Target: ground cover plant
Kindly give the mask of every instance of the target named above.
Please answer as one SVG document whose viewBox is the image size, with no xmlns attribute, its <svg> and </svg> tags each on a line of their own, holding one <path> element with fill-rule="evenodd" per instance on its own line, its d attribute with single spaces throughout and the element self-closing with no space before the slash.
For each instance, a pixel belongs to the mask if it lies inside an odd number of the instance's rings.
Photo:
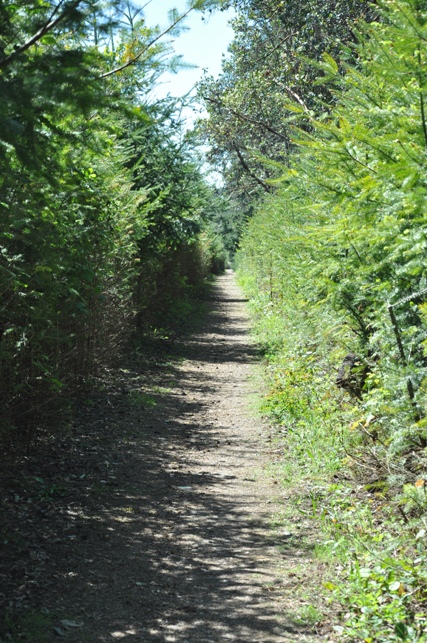
<svg viewBox="0 0 427 643">
<path fill-rule="evenodd" d="M 259 205 L 241 240 L 238 263 L 243 285 L 251 298 L 261 342 L 265 345 L 270 392 L 264 404 L 281 428 L 281 442 L 286 452 L 283 477 L 293 484 L 304 481 L 314 512 L 325 526 L 328 556 L 339 562 L 323 585 L 342 606 L 337 633 L 339 641 L 426 641 L 426 418 L 425 296 L 426 198 L 425 167 L 427 132 L 425 112 L 426 4 L 415 0 L 378 2 L 378 21 L 358 24 L 358 44 L 350 49 L 355 61 L 340 66 L 327 51 L 315 64 L 319 83 L 328 84 L 333 100 L 320 111 L 300 101 L 287 102 L 287 110 L 292 113 L 292 142 L 294 150 L 280 177 L 270 183 L 278 188 Z"/>
</svg>

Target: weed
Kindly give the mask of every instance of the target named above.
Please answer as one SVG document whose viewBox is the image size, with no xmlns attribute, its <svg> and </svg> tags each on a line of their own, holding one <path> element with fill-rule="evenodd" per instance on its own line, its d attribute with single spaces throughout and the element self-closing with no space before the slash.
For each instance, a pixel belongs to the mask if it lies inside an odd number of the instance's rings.
<svg viewBox="0 0 427 643">
<path fill-rule="evenodd" d="M 153 396 L 146 393 L 140 391 L 134 390 L 129 393 L 129 401 L 132 406 L 146 408 L 152 408 L 157 406 L 157 401 Z"/>
<path fill-rule="evenodd" d="M 293 620 L 296 624 L 307 625 L 311 626 L 322 620 L 323 616 L 322 612 L 315 606 L 310 604 L 307 604 L 302 606 L 297 615 L 295 615 Z"/>
<path fill-rule="evenodd" d="M 54 621 L 54 616 L 46 610 L 31 610 L 19 615 L 15 613 L 14 615 L 6 614 L 1 626 L 0 635 L 0 640 L 9 641 L 13 642 L 18 640 L 24 643 L 47 643 L 52 640 L 52 629 Z"/>
<path fill-rule="evenodd" d="M 63 495 L 64 491 L 64 487 L 55 483 L 51 483 L 46 481 L 42 478 L 38 476 L 34 476 L 33 479 L 36 495 L 39 500 L 50 500 L 58 496 Z"/>
</svg>

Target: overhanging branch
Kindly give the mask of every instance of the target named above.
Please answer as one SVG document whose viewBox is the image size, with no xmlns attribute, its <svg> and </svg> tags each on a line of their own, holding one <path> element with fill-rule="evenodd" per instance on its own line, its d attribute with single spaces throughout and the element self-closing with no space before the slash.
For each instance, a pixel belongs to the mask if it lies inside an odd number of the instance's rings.
<svg viewBox="0 0 427 643">
<path fill-rule="evenodd" d="M 60 23 L 67 15 L 70 11 L 76 9 L 83 0 L 75 0 L 72 4 L 65 8 L 63 12 L 55 18 L 53 20 L 53 17 L 58 10 L 61 3 L 56 7 L 52 15 L 51 19 L 23 44 L 15 49 L 9 56 L 0 61 L 0 70 L 4 69 L 16 59 L 19 55 L 23 53 L 40 40 L 45 35 Z"/>
<path fill-rule="evenodd" d="M 195 8 L 194 6 L 189 8 L 186 12 L 181 15 L 165 30 L 157 36 L 145 46 L 141 52 L 128 60 L 127 62 L 120 66 L 101 75 L 100 78 L 105 78 L 117 73 L 137 63 L 140 58 L 160 39 L 168 33 L 180 22 L 187 17 L 187 15 Z"/>
<path fill-rule="evenodd" d="M 213 97 L 201 96 L 206 101 L 212 103 L 221 107 L 227 110 L 241 120 L 245 121 L 260 127 L 268 131 L 276 136 L 281 140 L 285 142 L 287 147 L 289 144 L 289 140 L 287 136 L 282 134 L 275 129 L 269 125 L 261 121 L 258 121 L 228 106 L 218 99 L 212 98 Z"/>
<path fill-rule="evenodd" d="M 264 190 L 269 193 L 272 191 L 272 187 L 267 184 L 250 169 L 242 154 L 237 145 L 233 142 L 233 147 L 238 157 L 241 164 L 245 170 L 248 174 L 252 178 L 260 185 L 261 185 Z"/>
</svg>

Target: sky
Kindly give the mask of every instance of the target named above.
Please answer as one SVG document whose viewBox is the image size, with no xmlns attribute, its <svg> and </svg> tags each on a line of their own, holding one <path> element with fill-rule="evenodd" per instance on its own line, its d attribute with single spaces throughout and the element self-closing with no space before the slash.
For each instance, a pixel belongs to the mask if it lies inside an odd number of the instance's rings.
<svg viewBox="0 0 427 643">
<path fill-rule="evenodd" d="M 189 28 L 178 36 L 172 38 L 175 54 L 182 55 L 185 62 L 195 64 L 197 68 L 189 70 L 181 70 L 176 75 L 166 74 L 161 80 L 161 84 L 156 90 L 156 96 L 162 98 L 169 93 L 174 96 L 182 96 L 191 91 L 195 84 L 203 75 L 203 69 L 207 69 L 209 74 L 217 77 L 221 70 L 222 55 L 227 53 L 227 48 L 233 37 L 233 31 L 227 23 L 233 15 L 231 11 L 223 12 L 218 11 L 211 15 L 206 13 L 203 21 L 201 12 L 192 11 L 188 16 L 185 23 Z M 179 12 L 184 12 L 187 4 L 187 0 L 152 0 L 145 7 L 144 12 L 146 21 L 149 26 L 159 25 L 164 28 L 169 24 L 167 14 L 170 9 L 177 8 Z"/>
</svg>

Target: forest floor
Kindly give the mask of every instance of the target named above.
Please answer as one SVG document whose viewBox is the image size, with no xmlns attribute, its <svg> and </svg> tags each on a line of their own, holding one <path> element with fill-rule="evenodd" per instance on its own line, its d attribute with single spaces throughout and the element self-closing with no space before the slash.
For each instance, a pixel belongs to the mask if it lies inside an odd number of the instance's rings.
<svg viewBox="0 0 427 643">
<path fill-rule="evenodd" d="M 43 456 L 36 453 L 6 471 L 0 503 L 0 602 L 4 610 L 0 630 L 0 643 L 12 641 L 90 643 L 118 641 L 198 643 L 311 642 L 331 640 L 319 626 L 313 602 L 321 584 L 321 570 L 312 555 L 316 534 L 311 524 L 299 513 L 285 523 L 279 517 L 289 513 L 285 492 L 268 473 L 268 463 L 277 458 L 270 427 L 250 408 L 261 387 L 257 370 L 257 349 L 249 334 L 249 322 L 243 298 L 230 271 L 217 279 L 206 305 L 206 313 L 193 332 L 173 342 L 150 359 L 135 352 L 127 367 L 112 372 L 92 398 L 82 402 L 70 433 L 43 443 Z"/>
</svg>

